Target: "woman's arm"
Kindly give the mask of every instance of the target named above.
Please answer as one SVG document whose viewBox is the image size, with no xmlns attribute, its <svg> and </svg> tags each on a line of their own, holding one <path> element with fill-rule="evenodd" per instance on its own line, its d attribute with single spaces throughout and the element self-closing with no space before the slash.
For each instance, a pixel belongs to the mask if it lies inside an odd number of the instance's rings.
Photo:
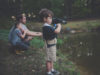
<svg viewBox="0 0 100 75">
<path fill-rule="evenodd" d="M 28 28 L 24 30 L 28 31 L 26 33 L 26 35 L 33 36 L 42 36 L 42 34 L 43 33 L 39 32 L 30 31 Z M 23 31 L 24 31 L 22 28 L 20 29 Z"/>
<path fill-rule="evenodd" d="M 42 33 L 40 32 L 36 32 L 30 31 L 28 30 L 26 34 L 32 36 L 42 36 Z"/>
</svg>

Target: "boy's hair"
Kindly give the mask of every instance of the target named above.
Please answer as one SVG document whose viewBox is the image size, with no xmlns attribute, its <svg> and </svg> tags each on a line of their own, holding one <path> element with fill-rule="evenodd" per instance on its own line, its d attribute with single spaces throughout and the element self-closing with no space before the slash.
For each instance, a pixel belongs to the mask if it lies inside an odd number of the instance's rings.
<svg viewBox="0 0 100 75">
<path fill-rule="evenodd" d="M 22 14 L 16 16 L 16 21 L 20 21 L 20 19 L 21 19 L 25 16 Z"/>
<path fill-rule="evenodd" d="M 20 23 L 18 20 L 15 24 L 15 29 Z"/>
<path fill-rule="evenodd" d="M 53 13 L 51 10 L 44 8 L 45 9 L 41 9 L 39 13 L 40 19 L 42 22 L 43 20 L 43 18 L 52 17 L 53 17 L 54 14 Z"/>
</svg>

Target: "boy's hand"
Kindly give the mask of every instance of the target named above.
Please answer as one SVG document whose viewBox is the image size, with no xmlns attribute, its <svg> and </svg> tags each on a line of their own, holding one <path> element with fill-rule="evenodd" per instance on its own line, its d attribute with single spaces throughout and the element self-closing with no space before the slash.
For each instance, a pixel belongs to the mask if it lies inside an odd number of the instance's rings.
<svg viewBox="0 0 100 75">
<path fill-rule="evenodd" d="M 56 25 L 59 27 L 61 27 L 61 24 L 59 23 Z"/>
<path fill-rule="evenodd" d="M 60 33 L 61 29 L 61 24 L 59 23 L 58 22 L 57 27 L 55 30 L 55 33 L 58 33 L 56 34 Z"/>
<path fill-rule="evenodd" d="M 20 29 L 23 34 L 24 32 L 24 31 L 21 27 Z"/>
</svg>

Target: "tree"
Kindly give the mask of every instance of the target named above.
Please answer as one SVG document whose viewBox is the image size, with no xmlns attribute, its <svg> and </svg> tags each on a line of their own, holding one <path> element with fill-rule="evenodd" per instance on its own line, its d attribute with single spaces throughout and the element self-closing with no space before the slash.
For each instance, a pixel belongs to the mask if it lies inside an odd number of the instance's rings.
<svg viewBox="0 0 100 75">
<path fill-rule="evenodd" d="M 72 16 L 72 6 L 73 0 L 64 0 L 64 8 L 65 14 L 69 20 Z"/>
</svg>

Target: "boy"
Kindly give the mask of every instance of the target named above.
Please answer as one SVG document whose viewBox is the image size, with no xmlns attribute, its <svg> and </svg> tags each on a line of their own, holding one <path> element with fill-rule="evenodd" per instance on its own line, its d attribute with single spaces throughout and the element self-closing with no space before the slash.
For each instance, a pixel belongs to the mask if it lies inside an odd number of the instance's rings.
<svg viewBox="0 0 100 75">
<path fill-rule="evenodd" d="M 60 33 L 61 28 L 61 24 L 57 24 L 56 30 L 53 26 L 51 26 L 53 14 L 53 12 L 47 9 L 42 9 L 39 14 L 41 19 L 44 23 L 43 30 L 43 37 L 45 41 L 45 45 L 46 55 L 46 61 L 47 75 L 55 75 L 59 74 L 59 72 L 55 70 L 54 69 L 53 64 L 56 60 L 56 45 L 57 41 L 56 37 L 58 33 Z"/>
<path fill-rule="evenodd" d="M 11 43 L 13 47 L 24 50 L 27 50 L 29 47 L 29 41 L 28 40 L 24 40 L 26 37 L 27 30 L 24 30 L 24 32 L 21 28 L 21 23 L 20 22 L 16 22 L 16 23 L 11 36 L 12 36 L 12 40 L 11 38 L 10 43 Z M 27 39 L 28 39 L 28 38 L 27 37 Z M 18 53 L 18 52 L 17 51 L 17 53 Z"/>
</svg>

